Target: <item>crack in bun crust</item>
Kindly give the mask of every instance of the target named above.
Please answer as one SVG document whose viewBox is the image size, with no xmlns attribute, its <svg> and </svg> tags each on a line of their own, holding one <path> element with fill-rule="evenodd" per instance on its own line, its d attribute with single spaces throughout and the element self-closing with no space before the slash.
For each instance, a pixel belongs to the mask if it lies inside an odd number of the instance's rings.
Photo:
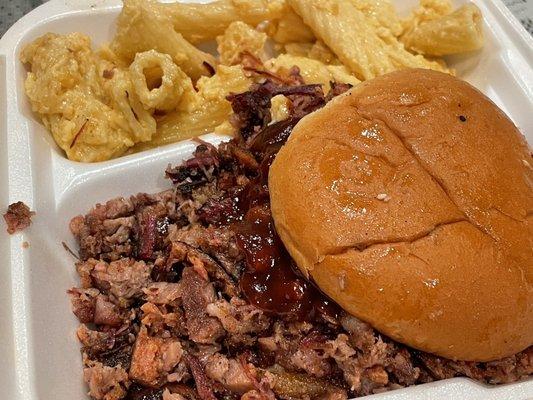
<svg viewBox="0 0 533 400">
<path fill-rule="evenodd" d="M 533 199 L 531 156 L 527 143 L 516 127 L 500 109 L 474 87 L 452 76 L 433 71 L 413 69 L 395 72 L 363 83 L 302 120 L 276 158 L 271 168 L 269 182 L 272 210 L 276 227 L 285 245 L 303 273 L 311 277 L 322 290 L 346 310 L 395 340 L 415 348 L 452 359 L 478 361 L 495 360 L 521 351 L 533 343 L 533 230 L 531 222 Z"/>
</svg>

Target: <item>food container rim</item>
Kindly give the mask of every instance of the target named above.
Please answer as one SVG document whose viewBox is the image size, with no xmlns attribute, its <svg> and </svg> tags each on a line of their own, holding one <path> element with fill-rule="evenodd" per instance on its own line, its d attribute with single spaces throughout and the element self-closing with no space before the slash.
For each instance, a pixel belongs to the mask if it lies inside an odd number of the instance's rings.
<svg viewBox="0 0 533 400">
<path fill-rule="evenodd" d="M 15 51 L 28 32 L 37 26 L 57 19 L 101 13 L 106 14 L 120 7 L 120 0 L 50 0 L 32 11 L 13 25 L 0 40 L 0 188 L 0 203 L 3 209 L 9 203 L 21 200 L 31 207 L 39 201 L 33 188 L 35 179 L 34 158 L 29 132 L 27 117 L 20 114 L 16 100 L 20 90 L 15 84 L 14 76 L 18 60 Z M 21 250 L 25 234 L 9 236 L 1 231 L 0 236 L 0 326 L 0 357 L 4 362 L 4 373 L 0 375 L 0 397 L 15 400 L 34 400 L 38 399 L 31 371 L 34 361 L 29 313 L 30 303 L 27 266 L 28 258 Z M 364 398 L 398 400 L 447 399 L 452 398 L 488 400 L 511 399 L 533 399 L 533 377 L 526 381 L 494 387 L 483 385 L 464 378 L 455 378 L 370 396 Z M 488 23 L 497 25 L 501 34 L 498 38 L 511 60 L 512 72 L 529 101 L 533 105 L 533 39 L 500 0 L 473 0 L 480 6 Z M 156 158 L 171 151 L 192 149 L 193 142 L 187 141 L 142 153 L 88 166 L 82 171 L 65 159 L 52 167 L 62 169 L 65 176 L 76 172 L 79 176 L 61 190 L 55 189 L 58 196 L 67 193 L 76 182 L 82 182 L 91 174 L 104 173 L 106 169 L 135 164 L 141 159 Z M 207 135 L 206 140 L 217 143 L 221 138 L 215 135 Z"/>
</svg>

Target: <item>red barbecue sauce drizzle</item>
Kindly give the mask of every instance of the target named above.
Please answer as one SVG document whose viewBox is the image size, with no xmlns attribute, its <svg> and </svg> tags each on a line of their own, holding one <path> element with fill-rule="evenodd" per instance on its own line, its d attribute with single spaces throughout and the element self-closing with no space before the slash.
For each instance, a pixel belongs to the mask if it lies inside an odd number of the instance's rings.
<svg viewBox="0 0 533 400">
<path fill-rule="evenodd" d="M 268 146 L 268 151 L 261 163 L 258 176 L 234 196 L 234 210 L 239 212 L 238 221 L 231 225 L 236 234 L 238 247 L 245 253 L 246 270 L 241 277 L 240 284 L 244 294 L 250 303 L 272 314 L 283 315 L 290 319 L 307 320 L 315 318 L 319 315 L 336 319 L 339 313 L 338 307 L 323 295 L 309 282 L 297 273 L 297 268 L 284 246 L 276 231 L 272 217 L 270 207 L 268 187 L 268 177 L 269 169 L 280 146 Z M 231 219 L 236 220 L 235 215 Z"/>
</svg>

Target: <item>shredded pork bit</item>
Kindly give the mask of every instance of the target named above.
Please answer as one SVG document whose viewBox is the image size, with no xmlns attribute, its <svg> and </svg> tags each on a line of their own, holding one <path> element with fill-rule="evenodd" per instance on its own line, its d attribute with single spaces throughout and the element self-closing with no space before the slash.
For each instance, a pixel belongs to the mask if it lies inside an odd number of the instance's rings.
<svg viewBox="0 0 533 400">
<path fill-rule="evenodd" d="M 343 313 L 328 317 L 319 315 L 312 319 L 301 321 L 286 315 L 269 314 L 248 302 L 240 284 L 247 263 L 229 226 L 236 221 L 239 195 L 260 172 L 263 146 L 279 146 L 302 116 L 324 105 L 328 98 L 315 86 L 290 86 L 266 80 L 246 93 L 231 96 L 235 114 L 232 120 L 241 133 L 241 138 L 217 147 L 201 142 L 190 160 L 165 171 L 175 189 L 156 194 L 140 194 L 127 198 L 118 198 L 94 207 L 87 215 L 75 217 L 69 226 L 79 245 L 80 260 L 76 264 L 82 287 L 69 290 L 74 313 L 82 324 L 77 333 L 82 346 L 85 380 L 94 399 L 214 400 L 219 399 L 345 399 L 456 376 L 465 376 L 490 384 L 513 382 L 533 374 L 533 347 L 503 360 L 486 363 L 452 361 L 410 349 L 381 335 L 364 322 Z M 282 93 L 291 103 L 289 119 L 271 124 L 271 98 Z M 346 90 L 346 86 L 332 85 L 336 94 Z M 379 194 L 378 200 L 388 201 L 387 194 Z M 338 276 L 345 287 L 345 276 Z"/>
</svg>

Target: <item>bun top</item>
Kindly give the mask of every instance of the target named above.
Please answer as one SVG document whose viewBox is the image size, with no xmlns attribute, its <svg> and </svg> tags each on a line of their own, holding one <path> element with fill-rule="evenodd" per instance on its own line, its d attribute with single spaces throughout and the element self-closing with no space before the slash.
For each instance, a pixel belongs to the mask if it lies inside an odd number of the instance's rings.
<svg viewBox="0 0 533 400">
<path fill-rule="evenodd" d="M 391 73 L 359 85 L 301 121 L 277 156 L 270 170 L 269 183 L 273 217 L 279 234 L 301 271 L 348 312 L 365 321 L 387 336 L 412 347 L 451 359 L 481 361 L 493 360 L 514 354 L 533 344 L 533 164 L 527 143 L 507 116 L 485 96 L 467 83 L 443 73 L 414 69 Z"/>
</svg>

